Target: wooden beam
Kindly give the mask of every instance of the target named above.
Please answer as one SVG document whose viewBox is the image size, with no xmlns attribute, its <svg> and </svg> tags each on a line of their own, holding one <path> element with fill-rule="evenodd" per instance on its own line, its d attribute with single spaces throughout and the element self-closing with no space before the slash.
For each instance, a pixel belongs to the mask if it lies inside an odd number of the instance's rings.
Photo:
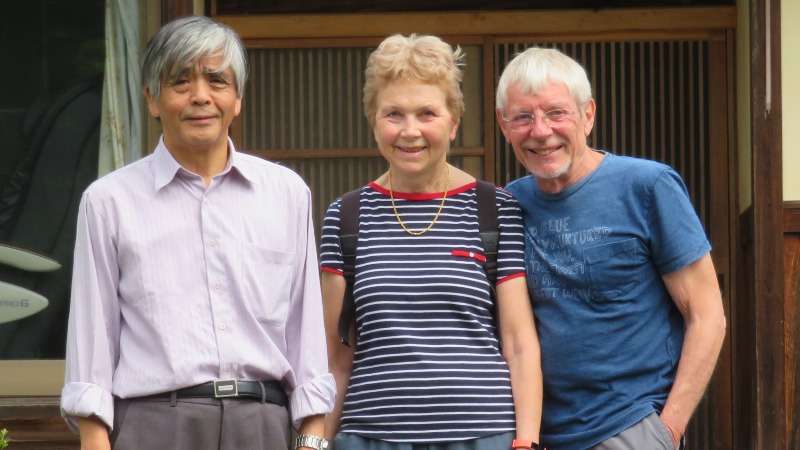
<svg viewBox="0 0 800 450">
<path fill-rule="evenodd" d="M 697 30 L 717 30 L 734 29 L 736 25 L 736 8 L 731 6 L 719 7 L 622 9 L 491 12 L 449 12 L 433 14 L 427 13 L 284 15 L 245 15 L 215 16 L 214 19 L 235 29 L 243 39 L 332 38 L 361 37 L 381 37 L 396 33 L 440 34 L 445 29 L 450 36 L 487 34 L 492 35 L 568 34 L 573 35 L 615 32 L 630 32 L 638 30 L 684 31 Z"/>
<path fill-rule="evenodd" d="M 750 0 L 751 111 L 753 203 L 753 285 L 751 294 L 755 301 L 755 329 L 757 450 L 785 449 L 787 440 L 785 406 L 785 317 L 783 241 L 781 230 L 783 219 L 781 108 L 780 0 Z"/>
</svg>

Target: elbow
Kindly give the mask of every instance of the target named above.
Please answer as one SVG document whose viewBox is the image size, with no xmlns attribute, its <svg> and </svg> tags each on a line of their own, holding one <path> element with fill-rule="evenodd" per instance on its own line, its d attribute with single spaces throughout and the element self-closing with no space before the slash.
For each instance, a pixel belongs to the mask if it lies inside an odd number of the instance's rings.
<svg viewBox="0 0 800 450">
<path fill-rule="evenodd" d="M 727 320 L 725 316 L 724 312 L 720 314 L 716 322 L 716 327 L 718 335 L 721 339 L 724 339 L 726 333 L 727 325 Z"/>
</svg>

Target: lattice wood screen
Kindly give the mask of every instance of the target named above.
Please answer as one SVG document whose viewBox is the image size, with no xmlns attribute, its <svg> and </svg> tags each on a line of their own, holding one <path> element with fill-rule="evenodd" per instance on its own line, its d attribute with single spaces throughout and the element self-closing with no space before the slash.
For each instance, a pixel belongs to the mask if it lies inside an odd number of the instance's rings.
<svg viewBox="0 0 800 450">
<path fill-rule="evenodd" d="M 314 220 L 318 230 L 330 202 L 345 192 L 375 179 L 386 170 L 386 163 L 377 150 L 371 130 L 364 115 L 361 99 L 364 81 L 363 74 L 371 48 L 305 48 L 301 49 L 249 49 L 250 79 L 245 92 L 241 122 L 243 150 L 255 153 L 274 151 L 296 151 L 304 157 L 291 157 L 278 161 L 299 173 L 313 190 L 315 211 Z M 460 127 L 453 147 L 461 147 L 464 141 L 464 127 Z M 451 157 L 451 163 L 464 167 L 463 157 Z M 481 166 L 471 171 L 480 176 L 484 170 Z M 365 157 L 363 150 L 372 149 Z M 349 156 L 359 149 L 358 156 Z M 314 150 L 328 150 L 316 154 Z M 337 155 L 331 158 L 331 150 Z M 473 135 L 483 135 L 473 131 Z"/>
</svg>

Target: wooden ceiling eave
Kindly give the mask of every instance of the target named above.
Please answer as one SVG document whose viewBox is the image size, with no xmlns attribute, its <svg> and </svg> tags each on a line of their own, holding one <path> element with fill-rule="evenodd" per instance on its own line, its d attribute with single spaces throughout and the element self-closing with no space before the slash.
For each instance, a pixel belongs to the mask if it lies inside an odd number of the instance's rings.
<svg viewBox="0 0 800 450">
<path fill-rule="evenodd" d="M 736 28 L 736 8 L 732 6 L 705 7 L 536 11 L 488 12 L 401 13 L 381 14 L 257 15 L 214 16 L 215 20 L 233 27 L 248 44 L 277 39 L 291 40 L 296 46 L 306 39 L 357 38 L 374 38 L 396 33 L 412 33 L 458 36 L 480 35 L 513 36 L 547 35 L 592 36 L 612 34 L 635 37 L 644 32 L 651 36 L 653 32 L 667 36 L 681 36 L 694 33 L 712 33 Z"/>
</svg>

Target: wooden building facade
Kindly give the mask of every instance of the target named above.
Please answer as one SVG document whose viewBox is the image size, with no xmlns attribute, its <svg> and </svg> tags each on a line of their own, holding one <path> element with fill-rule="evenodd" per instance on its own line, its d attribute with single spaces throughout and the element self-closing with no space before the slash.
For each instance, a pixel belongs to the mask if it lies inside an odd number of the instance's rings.
<svg viewBox="0 0 800 450">
<path fill-rule="evenodd" d="M 800 269 L 800 204 L 783 203 L 781 185 L 780 94 L 780 72 L 766 67 L 780 67 L 780 32 L 763 33 L 765 20 L 779 21 L 780 0 L 750 0 L 751 89 L 736 89 L 736 42 L 737 10 L 732 1 L 709 1 L 687 7 L 685 2 L 605 2 L 611 7 L 593 8 L 590 2 L 567 2 L 572 7 L 556 10 L 542 2 L 489 2 L 412 1 L 393 11 L 395 2 L 376 1 L 363 11 L 363 1 L 305 2 L 306 14 L 297 13 L 298 2 L 230 0 L 208 0 L 204 12 L 237 30 L 247 46 L 251 68 L 241 116 L 235 121 L 232 134 L 238 148 L 293 168 L 311 185 L 318 227 L 329 203 L 344 192 L 376 178 L 385 168 L 361 109 L 360 97 L 366 56 L 385 36 L 396 33 L 436 34 L 467 53 L 463 91 L 467 110 L 450 154 L 450 163 L 501 186 L 524 174 L 493 118 L 495 86 L 503 67 L 515 53 L 532 45 L 557 47 L 586 66 L 599 109 L 590 144 L 617 153 L 658 160 L 674 166 L 685 179 L 694 204 L 710 238 L 728 320 L 728 333 L 712 383 L 688 430 L 689 449 L 764 450 L 800 448 Z M 0 397 L 0 421 L 18 440 L 12 448 L 79 448 L 59 417 L 56 397 Z M 751 95 L 752 160 L 744 163 L 738 153 L 736 95 Z M 190 0 L 163 0 L 163 21 L 193 12 Z M 741 207 L 738 170 L 752 170 L 752 204 Z M 766 84 L 774 92 L 769 114 L 763 114 Z"/>
</svg>

